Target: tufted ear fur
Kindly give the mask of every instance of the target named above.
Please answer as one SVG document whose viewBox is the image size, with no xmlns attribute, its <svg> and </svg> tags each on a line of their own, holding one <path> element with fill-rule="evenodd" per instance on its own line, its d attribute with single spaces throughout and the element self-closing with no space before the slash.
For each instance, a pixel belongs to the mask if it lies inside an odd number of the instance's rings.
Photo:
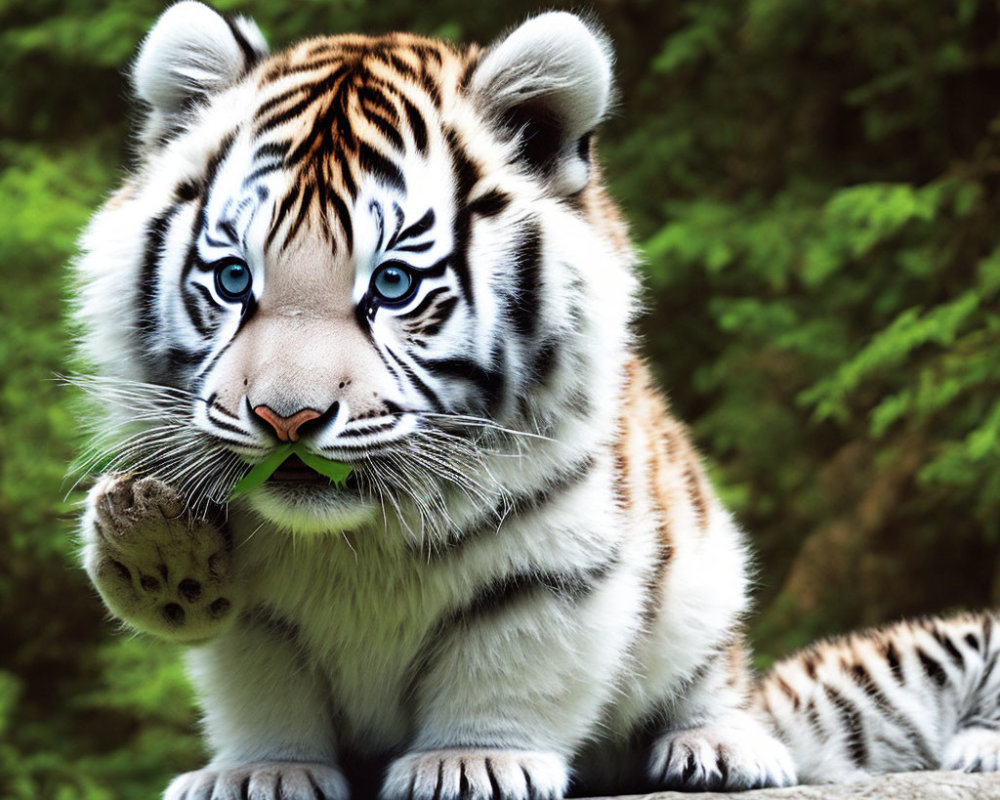
<svg viewBox="0 0 1000 800">
<path fill-rule="evenodd" d="M 185 114 L 197 100 L 235 84 L 247 71 L 268 54 L 268 46 L 255 22 L 241 17 L 229 21 L 209 7 L 194 0 L 182 0 L 164 11 L 144 40 L 132 70 L 132 81 L 136 95 L 150 107 L 142 138 L 148 150 L 168 139 L 182 127 Z"/>
<path fill-rule="evenodd" d="M 543 174 L 555 194 L 566 197 L 582 190 L 589 179 L 589 137 L 607 110 L 611 98 L 613 57 L 607 40 L 589 27 L 577 16 L 564 12 L 549 12 L 530 19 L 487 50 L 471 77 L 469 88 L 478 106 L 505 134 L 517 136 L 521 155 L 530 168 Z"/>
</svg>

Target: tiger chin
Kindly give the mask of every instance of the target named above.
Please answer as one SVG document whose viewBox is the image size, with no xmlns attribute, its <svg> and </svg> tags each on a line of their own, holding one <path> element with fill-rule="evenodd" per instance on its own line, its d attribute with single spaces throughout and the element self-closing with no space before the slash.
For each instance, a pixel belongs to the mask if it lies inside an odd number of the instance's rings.
<svg viewBox="0 0 1000 800">
<path fill-rule="evenodd" d="M 187 662 L 200 699 L 211 762 L 171 782 L 167 800 L 345 798 L 372 783 L 383 800 L 556 800 L 568 791 L 618 793 L 666 788 L 734 790 L 794 784 L 797 766 L 754 695 L 741 628 L 748 601 L 748 554 L 742 535 L 713 492 L 687 435 L 653 387 L 629 331 L 637 309 L 636 259 L 619 213 L 603 189 L 593 136 L 612 99 L 612 55 L 604 35 L 569 13 L 542 13 L 483 50 L 410 35 L 319 37 L 271 56 L 256 25 L 187 0 L 168 8 L 143 42 L 130 77 L 143 114 L 135 170 L 87 227 L 77 265 L 82 343 L 113 469 L 90 490 L 82 523 L 85 568 L 112 613 L 138 630 L 190 645 Z M 353 467 L 347 486 L 333 488 L 292 458 L 248 496 L 228 502 L 229 492 L 247 469 L 288 443 Z"/>
</svg>

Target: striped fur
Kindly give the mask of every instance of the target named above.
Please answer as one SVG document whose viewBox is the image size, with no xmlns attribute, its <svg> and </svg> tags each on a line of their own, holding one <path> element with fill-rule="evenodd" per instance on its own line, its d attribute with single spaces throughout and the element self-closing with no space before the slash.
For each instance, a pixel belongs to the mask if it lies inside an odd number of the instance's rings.
<svg viewBox="0 0 1000 800">
<path fill-rule="evenodd" d="M 758 708 L 774 721 L 775 729 L 791 750 L 803 782 L 831 782 L 895 771 L 931 769 L 985 771 L 1000 770 L 1000 672 L 996 669 L 1000 651 L 996 613 L 965 614 L 948 619 L 920 619 L 817 644 L 775 665 L 760 683 L 755 697 Z"/>
<path fill-rule="evenodd" d="M 188 654 L 213 761 L 170 785 L 167 800 L 206 800 L 210 797 L 337 798 L 376 789 L 384 800 L 560 798 L 565 792 L 752 787 L 792 783 L 796 768 L 754 701 L 741 628 L 747 605 L 748 555 L 742 536 L 710 487 L 694 448 L 637 357 L 629 329 L 636 310 L 635 258 L 623 222 L 601 183 L 592 137 L 611 96 L 611 58 L 604 39 L 568 13 L 537 16 L 485 51 L 405 34 L 312 38 L 271 57 L 249 20 L 232 23 L 188 0 L 169 8 L 145 42 L 134 73 L 137 96 L 148 105 L 137 171 L 94 218 L 81 244 L 79 309 L 83 352 L 100 376 L 84 382 L 101 405 L 95 460 L 110 457 L 110 473 L 91 490 L 82 524 L 84 565 L 110 610 L 136 629 L 197 646 Z M 270 480 L 240 501 L 225 502 L 232 484 L 293 430 L 274 425 L 283 418 L 313 453 L 353 465 L 347 487 Z M 376 276 L 389 267 L 408 275 L 410 291 L 395 298 L 377 289 Z M 845 724 L 859 719 L 846 692 L 833 711 Z M 177 509 L 213 520 L 192 525 Z"/>
</svg>

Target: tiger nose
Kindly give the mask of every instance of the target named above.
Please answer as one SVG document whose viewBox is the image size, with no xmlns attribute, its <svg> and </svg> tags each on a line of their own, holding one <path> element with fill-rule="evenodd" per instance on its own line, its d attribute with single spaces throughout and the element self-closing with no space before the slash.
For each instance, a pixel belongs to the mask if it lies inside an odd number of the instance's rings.
<svg viewBox="0 0 1000 800">
<path fill-rule="evenodd" d="M 323 416 L 322 412 L 309 408 L 302 409 L 290 416 L 285 417 L 278 414 L 266 405 L 260 405 L 253 408 L 254 413 L 269 424 L 275 431 L 280 441 L 285 442 L 294 442 L 299 440 L 299 428 L 306 423 Z"/>
</svg>

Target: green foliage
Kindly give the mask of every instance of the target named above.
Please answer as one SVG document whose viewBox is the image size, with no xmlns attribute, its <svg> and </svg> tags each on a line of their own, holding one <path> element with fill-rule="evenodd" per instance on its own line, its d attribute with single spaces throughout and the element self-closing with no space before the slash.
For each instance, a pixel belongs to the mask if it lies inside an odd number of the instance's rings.
<svg viewBox="0 0 1000 800">
<path fill-rule="evenodd" d="M 924 4 L 894 0 L 677 0 L 670 2 L 597 0 L 595 11 L 619 46 L 620 108 L 602 131 L 601 151 L 606 173 L 641 242 L 646 264 L 648 353 L 681 416 L 691 423 L 721 493 L 749 529 L 760 552 L 760 616 L 754 629 L 762 660 L 823 634 L 906 613 L 984 605 L 1000 597 L 1000 253 L 995 232 L 1000 213 L 1000 100 L 1000 6 L 993 0 L 955 0 Z M 201 757 L 190 696 L 175 651 L 147 639 L 118 636 L 74 562 L 74 494 L 63 479 L 79 424 L 71 400 L 52 378 L 67 368 L 69 334 L 63 320 L 65 266 L 86 217 L 118 180 L 127 152 L 127 90 L 121 73 L 163 3 L 106 4 L 90 0 L 0 0 L 0 69 L 11 78 L 0 89 L 0 361 L 0 797 L 96 800 L 155 797 L 170 774 L 196 765 Z M 404 29 L 485 41 L 535 8 L 527 0 L 420 4 L 355 0 L 219 1 L 219 9 L 253 15 L 276 45 L 316 31 Z"/>
</svg>

